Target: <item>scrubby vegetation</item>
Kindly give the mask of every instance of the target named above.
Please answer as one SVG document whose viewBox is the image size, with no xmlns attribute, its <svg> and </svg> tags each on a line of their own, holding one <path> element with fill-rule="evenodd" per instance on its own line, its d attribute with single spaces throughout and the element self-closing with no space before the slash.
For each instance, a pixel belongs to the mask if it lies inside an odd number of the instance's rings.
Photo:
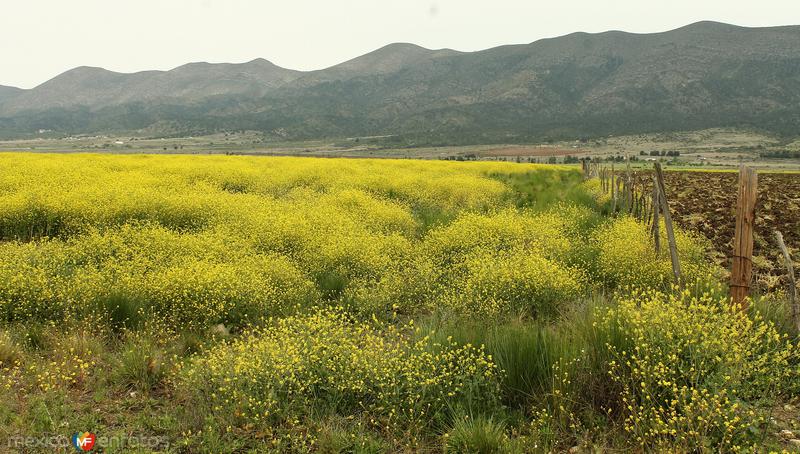
<svg viewBox="0 0 800 454">
<path fill-rule="evenodd" d="M 608 217 L 608 203 L 594 181 L 586 181 L 572 168 L 518 164 L 218 157 L 50 155 L 0 156 L 0 436 L 40 436 L 89 430 L 107 436 L 147 435 L 159 441 L 149 446 L 116 446 L 126 450 L 182 452 L 536 452 L 584 447 L 663 451 L 738 451 L 771 443 L 778 448 L 769 412 L 800 394 L 800 354 L 796 332 L 782 324 L 784 306 L 757 304 L 750 314 L 731 310 L 707 241 L 691 232 L 678 232 L 678 246 L 686 279 L 683 289 L 673 282 L 668 254 L 655 254 L 647 228 L 632 217 Z"/>
</svg>

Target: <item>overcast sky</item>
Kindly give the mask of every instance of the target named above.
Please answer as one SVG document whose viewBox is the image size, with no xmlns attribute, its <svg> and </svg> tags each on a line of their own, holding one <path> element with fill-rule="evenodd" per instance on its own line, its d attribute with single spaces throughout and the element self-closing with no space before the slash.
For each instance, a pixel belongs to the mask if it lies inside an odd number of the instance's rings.
<svg viewBox="0 0 800 454">
<path fill-rule="evenodd" d="M 31 88 L 74 66 L 89 65 L 128 73 L 148 69 L 169 69 L 191 61 L 242 62 L 262 57 L 284 67 L 303 70 L 320 69 L 363 54 L 392 42 L 410 42 L 430 48 L 450 48 L 471 51 L 512 43 L 524 43 L 577 31 L 598 32 L 614 29 L 640 33 L 670 30 L 700 20 L 713 20 L 747 26 L 762 26 L 800 24 L 800 0 L 768 0 L 750 1 L 728 0 L 555 0 L 317 0 L 2 0 L 0 22 L 0 84 Z"/>
</svg>

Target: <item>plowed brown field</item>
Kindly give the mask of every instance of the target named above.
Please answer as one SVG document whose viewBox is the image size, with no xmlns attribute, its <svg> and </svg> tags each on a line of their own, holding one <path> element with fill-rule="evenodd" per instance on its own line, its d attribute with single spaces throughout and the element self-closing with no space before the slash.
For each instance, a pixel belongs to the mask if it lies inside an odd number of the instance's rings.
<svg viewBox="0 0 800 454">
<path fill-rule="evenodd" d="M 674 219 L 682 228 L 697 231 L 710 239 L 722 264 L 728 267 L 733 244 L 738 173 L 728 172 L 665 171 L 665 184 Z M 800 260 L 800 174 L 784 173 L 760 173 L 759 177 L 755 235 L 754 278 L 755 284 L 762 289 L 771 289 L 784 284 L 785 269 L 782 257 L 774 238 L 774 230 L 783 232 L 786 244 L 792 252 L 796 269 Z M 647 171 L 635 172 L 635 182 L 651 189 L 652 173 Z"/>
</svg>

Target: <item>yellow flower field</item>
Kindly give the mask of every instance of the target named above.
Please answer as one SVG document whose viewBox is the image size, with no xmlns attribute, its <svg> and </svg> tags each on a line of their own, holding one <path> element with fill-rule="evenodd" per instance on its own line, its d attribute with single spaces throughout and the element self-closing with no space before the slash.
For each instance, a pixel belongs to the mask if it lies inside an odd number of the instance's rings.
<svg viewBox="0 0 800 454">
<path fill-rule="evenodd" d="M 163 435 L 167 452 L 407 452 L 490 446 L 489 452 L 536 452 L 586 442 L 612 447 L 651 449 L 748 446 L 755 443 L 748 433 L 761 429 L 765 398 L 792 399 L 799 360 L 794 333 L 784 332 L 760 315 L 726 313 L 720 271 L 709 257 L 709 242 L 692 232 L 678 232 L 678 247 L 689 290 L 675 293 L 668 253 L 655 254 L 647 226 L 630 216 L 607 217 L 608 197 L 573 167 L 513 163 L 299 158 L 0 153 L 0 428 L 0 437 L 29 426 L 43 434 L 62 428 L 118 433 L 142 432 Z M 706 418 L 703 434 L 689 433 L 698 418 Z M 66 410 L 53 415 L 53 401 Z"/>
</svg>

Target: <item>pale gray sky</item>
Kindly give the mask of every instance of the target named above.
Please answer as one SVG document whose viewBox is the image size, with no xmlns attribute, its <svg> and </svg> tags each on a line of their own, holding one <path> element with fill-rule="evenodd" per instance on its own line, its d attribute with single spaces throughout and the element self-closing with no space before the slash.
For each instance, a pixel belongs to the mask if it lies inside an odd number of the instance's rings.
<svg viewBox="0 0 800 454">
<path fill-rule="evenodd" d="M 657 0 L 351 0 L 293 0 L 2 0 L 0 23 L 0 84 L 31 88 L 74 66 L 89 65 L 125 72 L 153 69 L 169 69 L 191 61 L 244 62 L 261 56 L 283 67 L 305 70 L 324 68 L 368 52 L 391 42 L 410 42 L 430 48 L 451 48 L 464 51 L 478 50 L 505 44 L 524 43 L 577 31 L 598 32 L 612 29 L 643 33 L 667 30 L 701 20 L 712 20 L 747 26 L 762 26 L 800 24 L 800 1 L 796 0 Z"/>
</svg>

